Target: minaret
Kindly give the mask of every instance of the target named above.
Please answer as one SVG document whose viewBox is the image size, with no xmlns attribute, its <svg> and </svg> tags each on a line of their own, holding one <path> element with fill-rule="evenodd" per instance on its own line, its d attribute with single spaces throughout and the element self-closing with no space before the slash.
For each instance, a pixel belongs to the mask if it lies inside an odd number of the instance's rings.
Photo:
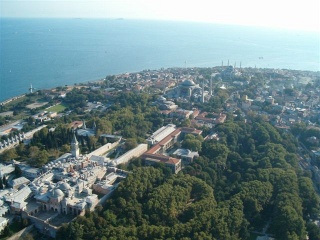
<svg viewBox="0 0 320 240">
<path fill-rule="evenodd" d="M 211 74 L 210 83 L 210 95 L 211 97 L 213 92 L 212 89 L 212 76 Z"/>
<path fill-rule="evenodd" d="M 72 156 L 76 157 L 77 158 L 78 158 L 80 154 L 79 145 L 79 144 L 76 138 L 75 133 L 73 133 L 73 137 L 71 143 L 71 152 Z"/>
<path fill-rule="evenodd" d="M 203 77 L 202 86 L 202 97 L 201 102 L 204 103 L 204 79 Z"/>
</svg>

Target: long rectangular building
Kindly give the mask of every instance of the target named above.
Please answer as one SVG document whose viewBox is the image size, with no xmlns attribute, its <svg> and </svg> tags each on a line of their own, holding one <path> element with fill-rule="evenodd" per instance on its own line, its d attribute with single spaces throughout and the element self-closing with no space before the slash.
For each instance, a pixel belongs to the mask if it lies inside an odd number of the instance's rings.
<svg viewBox="0 0 320 240">
<path fill-rule="evenodd" d="M 173 124 L 169 124 L 166 126 L 162 127 L 155 132 L 147 139 L 147 143 L 150 145 L 153 145 L 159 142 L 169 135 L 171 133 L 175 131 L 176 130 L 176 126 Z"/>
<path fill-rule="evenodd" d="M 146 162 L 146 164 L 152 164 L 157 162 L 161 162 L 164 163 L 172 169 L 174 173 L 178 173 L 182 168 L 181 159 L 174 158 L 169 156 L 163 155 L 166 151 L 168 149 L 173 146 L 173 144 L 177 142 L 179 139 L 181 135 L 190 134 L 196 135 L 200 135 L 203 131 L 192 128 L 182 127 L 184 128 L 179 128 L 174 130 L 173 132 L 169 131 L 166 136 L 162 135 L 162 140 L 157 143 L 153 146 L 146 152 L 142 155 L 142 157 Z"/>
</svg>

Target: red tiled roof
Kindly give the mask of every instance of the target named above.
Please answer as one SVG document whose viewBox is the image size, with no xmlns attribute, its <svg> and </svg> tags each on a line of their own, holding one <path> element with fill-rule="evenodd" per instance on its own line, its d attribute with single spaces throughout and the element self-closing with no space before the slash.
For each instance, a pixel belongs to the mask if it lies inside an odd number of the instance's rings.
<svg viewBox="0 0 320 240">
<path fill-rule="evenodd" d="M 201 112 L 197 109 L 194 109 L 193 111 L 193 115 L 195 119 L 199 114 Z"/>
<path fill-rule="evenodd" d="M 161 148 L 160 145 L 157 144 L 155 145 L 146 152 L 147 153 L 148 153 L 152 154 L 156 152 Z"/>
<path fill-rule="evenodd" d="M 83 122 L 82 121 L 75 121 L 69 124 L 70 129 L 71 128 L 75 128 L 74 129 L 81 127 L 83 124 Z"/>
<path fill-rule="evenodd" d="M 189 128 L 185 127 L 183 128 L 179 128 L 175 130 L 158 143 L 155 145 L 142 155 L 142 158 L 152 160 L 157 160 L 165 163 L 174 165 L 178 163 L 179 163 L 180 159 L 174 158 L 168 156 L 157 154 L 155 153 L 163 146 L 170 142 L 174 138 L 178 136 L 181 132 L 188 133 L 197 134 L 199 135 L 203 132 L 200 130 L 198 130 L 194 128 Z"/>
<path fill-rule="evenodd" d="M 180 159 L 174 158 L 169 158 L 169 160 L 165 163 L 170 164 L 174 164 L 174 165 L 178 163 L 179 163 Z"/>
<path fill-rule="evenodd" d="M 142 155 L 143 158 L 149 160 L 157 160 L 164 163 L 170 164 L 174 164 L 174 165 L 178 163 L 179 163 L 180 159 L 174 158 L 168 156 L 157 154 L 150 154 L 146 153 Z"/>
</svg>

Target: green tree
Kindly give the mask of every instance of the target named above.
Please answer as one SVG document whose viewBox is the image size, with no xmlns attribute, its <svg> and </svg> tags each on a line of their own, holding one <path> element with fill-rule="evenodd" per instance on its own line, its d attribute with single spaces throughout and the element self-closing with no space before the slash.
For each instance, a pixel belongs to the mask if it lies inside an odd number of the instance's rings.
<svg viewBox="0 0 320 240">
<path fill-rule="evenodd" d="M 68 144 L 64 144 L 63 146 L 62 144 L 61 151 L 61 152 L 65 153 L 69 153 L 71 150 L 71 146 Z"/>
<path fill-rule="evenodd" d="M 303 239 L 305 236 L 305 229 L 304 222 L 302 218 L 292 206 L 285 206 L 281 208 L 280 207 L 279 211 L 275 217 L 273 224 L 273 228 L 276 235 L 276 238 L 281 239 Z"/>
<path fill-rule="evenodd" d="M 3 152 L 1 156 L 0 154 L 0 159 L 3 161 L 10 161 L 14 159 L 18 158 L 18 156 L 15 148 L 10 148 L 12 149 L 9 149 Z"/>
<path fill-rule="evenodd" d="M 193 151 L 201 151 L 201 142 L 199 140 L 195 139 L 187 139 L 183 141 L 182 147 L 188 149 L 189 149 Z"/>
<path fill-rule="evenodd" d="M 3 188 L 7 187 L 7 180 L 5 174 L 2 179 L 3 187 Z"/>
<path fill-rule="evenodd" d="M 138 144 L 135 138 L 128 138 L 127 140 L 126 138 L 125 146 L 126 150 L 130 150 L 136 147 Z"/>
<path fill-rule="evenodd" d="M 318 226 L 312 222 L 308 222 L 306 226 L 308 234 L 310 240 L 316 240 L 320 239 L 320 230 Z"/>
<path fill-rule="evenodd" d="M 24 155 L 26 151 L 25 146 L 25 144 L 24 143 L 20 143 L 16 148 L 17 153 L 19 156 Z"/>
<path fill-rule="evenodd" d="M 244 203 L 244 208 L 245 212 L 249 219 L 253 217 L 258 213 L 262 211 L 266 205 L 270 202 L 272 195 L 273 191 L 273 187 L 271 183 L 267 182 L 263 182 L 256 180 L 248 182 L 244 182 L 241 187 L 241 191 L 240 194 L 241 198 Z"/>
<path fill-rule="evenodd" d="M 15 170 L 14 171 L 15 175 L 17 178 L 22 176 L 22 172 L 19 166 L 17 165 L 15 165 Z"/>
<path fill-rule="evenodd" d="M 35 165 L 37 167 L 41 167 L 48 162 L 49 156 L 48 152 L 45 150 L 43 150 L 39 152 L 37 156 L 37 161 Z"/>
<path fill-rule="evenodd" d="M 12 235 L 13 233 L 10 229 L 8 225 L 6 226 L 5 226 L 1 233 L 2 235 L 3 236 L 8 237 Z"/>
<path fill-rule="evenodd" d="M 29 150 L 29 159 L 28 161 L 30 165 L 38 167 L 42 167 L 45 163 L 46 164 L 49 158 L 49 155 L 47 151 L 45 150 L 41 150 L 36 146 L 31 146 Z"/>
<path fill-rule="evenodd" d="M 214 142 L 214 140 L 209 140 L 211 141 L 205 141 L 202 145 L 202 155 L 203 155 L 211 159 L 217 159 L 219 162 L 219 164 L 225 164 L 229 151 L 229 150 L 226 146 L 226 145 Z"/>
<path fill-rule="evenodd" d="M 302 198 L 303 213 L 305 217 L 311 216 L 309 217 L 314 218 L 318 217 L 319 211 L 319 204 L 320 204 L 318 195 L 316 193 L 311 179 L 306 177 L 302 177 L 300 178 L 299 179 L 299 193 L 301 200 Z"/>
</svg>

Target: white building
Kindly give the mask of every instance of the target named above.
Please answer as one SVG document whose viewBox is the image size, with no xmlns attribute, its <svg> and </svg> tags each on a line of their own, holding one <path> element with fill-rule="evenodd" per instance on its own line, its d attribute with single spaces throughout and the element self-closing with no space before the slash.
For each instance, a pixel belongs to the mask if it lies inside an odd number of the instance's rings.
<svg viewBox="0 0 320 240">
<path fill-rule="evenodd" d="M 132 149 L 113 161 L 112 162 L 111 164 L 114 166 L 116 166 L 120 164 L 124 164 L 126 163 L 133 158 L 139 157 L 148 150 L 148 145 L 146 144 L 139 144 L 136 148 Z"/>
<path fill-rule="evenodd" d="M 3 178 L 3 176 L 6 176 L 13 172 L 14 172 L 15 168 L 13 164 L 7 165 L 0 164 L 0 178 Z"/>
<path fill-rule="evenodd" d="M 171 133 L 175 131 L 176 130 L 176 126 L 173 124 L 169 124 L 166 126 L 162 127 L 156 131 L 147 139 L 147 143 L 150 145 L 153 145 L 159 142 L 169 135 Z"/>
<path fill-rule="evenodd" d="M 5 218 L 0 216 L 0 232 L 7 226 L 9 219 Z"/>
</svg>

